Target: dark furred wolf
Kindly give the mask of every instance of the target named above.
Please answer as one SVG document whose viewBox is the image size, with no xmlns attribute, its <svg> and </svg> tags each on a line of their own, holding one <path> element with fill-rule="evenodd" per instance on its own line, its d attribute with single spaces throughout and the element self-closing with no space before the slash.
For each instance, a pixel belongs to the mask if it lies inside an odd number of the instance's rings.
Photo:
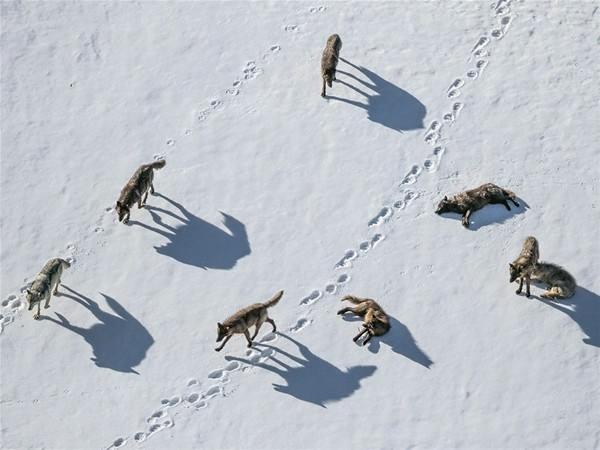
<svg viewBox="0 0 600 450">
<path fill-rule="evenodd" d="M 26 291 L 26 297 L 29 304 L 28 310 L 32 310 L 37 303 L 37 313 L 34 314 L 34 319 L 38 320 L 40 316 L 41 301 L 45 301 L 44 309 L 48 309 L 50 305 L 50 299 L 52 295 L 58 295 L 58 287 L 61 281 L 63 269 L 70 267 L 70 263 L 60 258 L 53 258 L 46 263 L 31 285 Z"/>
<path fill-rule="evenodd" d="M 539 262 L 535 267 L 531 275 L 534 280 L 542 282 L 548 285 L 548 289 L 540 296 L 547 299 L 564 299 L 572 297 L 574 294 L 577 286 L 574 277 L 563 268 L 555 264 L 543 262 Z"/>
<path fill-rule="evenodd" d="M 118 216 L 120 222 L 127 223 L 129 219 L 132 206 L 137 202 L 139 209 L 145 205 L 149 192 L 154 194 L 153 177 L 154 179 L 154 170 L 163 168 L 166 164 L 166 160 L 159 160 L 152 163 L 143 165 L 139 167 L 122 190 L 116 204 L 116 209 Z"/>
<path fill-rule="evenodd" d="M 520 255 L 511 263 L 509 263 L 510 275 L 510 281 L 512 284 L 518 277 L 520 282 L 519 287 L 516 291 L 516 294 L 521 294 L 524 280 L 526 281 L 526 297 L 530 298 L 530 283 L 531 275 L 539 259 L 539 247 L 538 242 L 535 237 L 530 236 L 525 239 Z"/>
<path fill-rule="evenodd" d="M 336 81 L 336 69 L 338 62 L 340 49 L 341 51 L 342 43 L 341 38 L 336 34 L 332 34 L 327 40 L 325 48 L 322 55 L 321 63 L 322 89 L 321 96 L 325 98 L 326 92 L 326 83 L 331 89 L 332 85 L 332 81 Z"/>
<path fill-rule="evenodd" d="M 276 326 L 274 321 L 268 317 L 268 308 L 277 304 L 285 292 L 281 289 L 268 301 L 264 303 L 256 303 L 240 310 L 225 320 L 222 324 L 218 323 L 218 330 L 217 343 L 225 338 L 223 344 L 214 350 L 220 351 L 234 334 L 244 334 L 248 342 L 248 347 L 252 347 L 252 341 L 257 335 L 260 328 L 265 321 L 271 324 L 275 333 Z M 250 338 L 249 328 L 254 325 L 255 329 L 254 335 Z"/>
<path fill-rule="evenodd" d="M 354 307 L 346 307 L 339 310 L 337 314 L 342 315 L 347 312 L 351 312 L 359 316 L 363 317 L 363 330 L 353 338 L 354 343 L 358 341 L 363 334 L 368 334 L 367 338 L 363 341 L 363 345 L 367 344 L 373 336 L 380 336 L 386 333 L 390 328 L 389 318 L 381 306 L 375 301 L 371 299 L 361 298 L 350 295 L 346 295 L 340 301 L 349 301 L 358 306 Z"/>
<path fill-rule="evenodd" d="M 516 199 L 516 195 L 510 191 L 499 187 L 491 183 L 486 183 L 474 189 L 465 191 L 455 195 L 450 198 L 446 196 L 441 200 L 436 210 L 436 214 L 442 214 L 448 212 L 458 213 L 463 215 L 462 225 L 468 228 L 470 224 L 469 220 L 472 213 L 482 208 L 488 204 L 502 204 L 510 211 L 511 209 L 508 203 L 509 199 L 516 207 L 520 206 Z"/>
</svg>

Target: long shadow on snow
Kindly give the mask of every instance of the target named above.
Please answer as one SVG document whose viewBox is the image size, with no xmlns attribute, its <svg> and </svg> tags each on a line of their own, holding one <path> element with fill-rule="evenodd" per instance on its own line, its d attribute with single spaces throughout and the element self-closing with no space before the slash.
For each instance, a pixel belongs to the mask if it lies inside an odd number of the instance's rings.
<svg viewBox="0 0 600 450">
<path fill-rule="evenodd" d="M 172 211 L 148 205 L 146 207 L 149 211 L 155 223 L 162 228 L 155 227 L 136 221 L 129 221 L 133 225 L 138 225 L 159 234 L 171 240 L 165 245 L 155 248 L 158 253 L 169 256 L 180 262 L 205 269 L 220 269 L 225 270 L 233 268 L 238 260 L 250 254 L 251 250 L 246 230 L 245 225 L 230 215 L 221 212 L 224 218 L 224 224 L 231 234 L 224 231 L 218 227 L 192 214 L 180 204 L 157 192 L 156 196 L 164 199 L 179 210 L 181 216 Z M 164 223 L 158 212 L 169 216 L 181 222 L 181 226 L 174 227 Z"/>
<path fill-rule="evenodd" d="M 374 336 L 367 345 L 370 352 L 374 353 L 378 353 L 380 349 L 380 342 L 389 346 L 393 352 L 400 354 L 416 363 L 421 365 L 429 369 L 434 363 L 425 352 L 420 349 L 410 331 L 405 325 L 393 317 L 388 315 L 390 322 L 390 330 L 382 336 Z M 356 316 L 344 315 L 343 319 L 348 322 L 362 322 L 361 318 Z M 362 346 L 361 340 L 357 343 Z"/>
<path fill-rule="evenodd" d="M 574 321 L 578 324 L 581 329 L 588 337 L 581 340 L 585 343 L 596 347 L 600 347 L 600 296 L 578 285 L 574 296 L 570 298 L 556 301 L 551 301 L 532 294 L 532 297 L 551 307 L 568 315 Z M 545 288 L 548 286 L 534 283 Z"/>
<path fill-rule="evenodd" d="M 370 94 L 338 78 L 337 83 L 345 85 L 365 97 L 366 103 L 335 96 L 328 95 L 327 98 L 347 103 L 365 109 L 368 115 L 368 119 L 387 127 L 400 132 L 425 128 L 423 121 L 426 114 L 426 107 L 415 97 L 366 68 L 357 66 L 340 57 L 340 60 L 346 63 L 367 77 L 369 81 L 364 80 L 350 73 L 340 70 L 336 71 L 353 79 L 374 92 Z"/>
<path fill-rule="evenodd" d="M 154 340 L 146 328 L 121 305 L 114 299 L 102 293 L 107 303 L 116 315 L 103 311 L 95 301 L 65 286 L 60 285 L 74 295 L 67 294 L 63 291 L 62 296 L 72 299 L 90 311 L 100 322 L 93 325 L 89 328 L 84 328 L 73 325 L 62 314 L 56 313 L 60 321 L 52 317 L 42 316 L 41 318 L 57 324 L 81 336 L 92 348 L 94 357 L 90 358 L 98 367 L 111 369 L 120 372 L 140 374 L 132 368 L 143 362 L 149 348 L 153 345 Z"/>
<path fill-rule="evenodd" d="M 255 344 L 273 349 L 297 365 L 293 366 L 271 355 L 270 360 L 279 366 L 262 363 L 255 363 L 243 358 L 227 356 L 226 360 L 235 360 L 244 363 L 257 366 L 274 373 L 284 379 L 287 385 L 273 384 L 275 390 L 289 395 L 298 399 L 326 408 L 325 404 L 347 398 L 360 388 L 361 380 L 372 375 L 376 371 L 376 366 L 355 366 L 344 371 L 314 354 L 304 345 L 289 336 L 281 333 L 276 333 L 297 346 L 300 356 L 296 356 L 277 347 L 263 344 Z"/>
<path fill-rule="evenodd" d="M 511 209 L 509 212 L 502 204 L 489 204 L 484 207 L 483 208 L 472 213 L 470 220 L 470 226 L 467 230 L 476 231 L 481 228 L 495 223 L 498 224 L 502 224 L 512 218 L 512 217 L 523 213 L 529 209 L 529 205 L 521 198 L 517 198 L 517 202 L 521 204 L 518 208 L 510 203 Z M 458 222 L 462 222 L 462 214 L 447 212 L 449 213 L 443 213 L 440 217 L 447 219 L 457 220 Z"/>
</svg>

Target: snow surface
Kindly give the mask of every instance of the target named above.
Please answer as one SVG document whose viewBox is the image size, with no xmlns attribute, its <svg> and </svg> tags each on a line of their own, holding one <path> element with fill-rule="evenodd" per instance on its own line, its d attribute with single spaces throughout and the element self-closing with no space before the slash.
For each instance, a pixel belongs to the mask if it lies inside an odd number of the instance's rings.
<svg viewBox="0 0 600 450">
<path fill-rule="evenodd" d="M 465 2 L 68 2 L 2 2 L 1 291 L 1 448 L 67 449 L 133 447 L 153 449 L 596 448 L 600 446 L 600 301 L 599 256 L 600 190 L 598 52 L 600 37 L 598 1 L 499 1 Z M 531 299 L 515 295 L 507 269 L 528 234 L 538 237 L 542 258 L 563 265 L 577 278 L 577 296 L 559 303 L 541 302 L 537 286 Z M 433 214 L 440 197 L 491 181 L 516 192 L 524 205 L 510 212 L 492 205 L 474 214 L 470 231 L 453 218 Z M 234 337 L 220 354 L 215 351 L 216 324 L 244 305 L 269 298 L 277 289 L 286 289 L 282 301 L 270 311 L 282 334 L 272 335 L 267 324 L 249 353 L 242 336 Z M 348 293 L 376 298 L 392 317 L 392 331 L 362 348 L 351 342 L 360 322 L 337 317 L 341 296 Z M 145 210 L 134 209 L 128 226 L 117 223 L 113 205 L 123 185 L 138 166 L 164 156 L 168 165 L 155 175 L 156 192 Z M 57 256 L 73 258 L 61 291 L 38 323 L 26 309 L 22 292 L 48 259 Z M 338 77 L 326 100 L 320 97 L 319 61 L 327 35 L 337 32 L 343 41 Z"/>
</svg>

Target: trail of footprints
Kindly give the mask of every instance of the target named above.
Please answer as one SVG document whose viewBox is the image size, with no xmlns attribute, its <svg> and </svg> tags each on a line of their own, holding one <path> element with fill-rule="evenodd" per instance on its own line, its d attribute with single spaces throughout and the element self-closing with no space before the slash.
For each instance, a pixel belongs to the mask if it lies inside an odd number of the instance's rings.
<svg viewBox="0 0 600 450">
<path fill-rule="evenodd" d="M 444 114 L 441 119 L 432 121 L 424 136 L 424 143 L 433 147 L 432 153 L 420 164 L 414 164 L 404 176 L 400 182 L 391 205 L 383 206 L 367 224 L 368 229 L 376 228 L 388 222 L 408 207 L 419 197 L 419 193 L 408 187 L 416 183 L 422 172 L 432 173 L 436 172 L 445 153 L 445 146 L 439 143 L 444 140 L 442 132 L 444 126 L 450 126 L 455 123 L 464 107 L 463 103 L 456 101 L 469 81 L 478 80 L 488 64 L 489 50 L 491 43 L 504 37 L 512 22 L 510 5 L 513 0 L 501 0 L 491 5 L 498 25 L 490 31 L 489 35 L 481 36 L 473 47 L 469 61 L 475 60 L 474 65 L 466 71 L 465 78 L 457 77 L 449 85 L 446 95 L 451 102 L 450 111 Z M 181 405 L 198 411 L 208 407 L 211 400 L 224 395 L 224 386 L 230 382 L 230 373 L 248 371 L 250 366 L 232 360 L 225 367 L 211 371 L 207 376 L 210 386 L 205 390 L 201 390 L 202 382 L 194 377 L 188 381 L 183 395 L 161 400 L 161 405 L 146 421 L 149 426 L 146 430 L 133 434 L 133 441 L 141 443 L 159 431 L 174 426 L 174 421 L 167 411 Z M 352 262 L 366 255 L 385 239 L 385 234 L 376 231 L 371 237 L 361 242 L 356 249 L 348 249 L 334 266 L 334 271 L 343 270 L 336 278 L 326 284 L 323 289 L 315 289 L 299 301 L 300 307 L 309 307 L 329 295 L 335 294 L 347 286 L 352 279 L 348 272 L 352 267 Z M 251 60 L 243 70 L 243 75 L 235 81 L 225 94 L 238 95 L 240 86 L 245 82 L 259 76 L 262 70 Z M 260 350 L 252 348 L 246 351 L 246 356 L 252 365 L 270 358 L 276 352 L 271 348 Z M 298 318 L 295 323 L 287 328 L 287 332 L 298 333 L 310 326 L 314 321 L 308 317 L 310 309 Z M 212 111 L 222 106 L 222 101 L 214 100 L 208 108 L 197 118 L 204 121 Z M 257 341 L 263 343 L 277 341 L 277 334 L 269 333 Z M 110 447 L 117 448 L 127 443 L 127 438 L 119 438 Z M 284 28 L 288 33 L 298 31 L 298 26 L 289 25 Z M 311 13 L 324 12 L 326 7 L 310 8 Z M 279 46 L 273 46 L 270 51 L 275 52 L 279 51 Z"/>
</svg>

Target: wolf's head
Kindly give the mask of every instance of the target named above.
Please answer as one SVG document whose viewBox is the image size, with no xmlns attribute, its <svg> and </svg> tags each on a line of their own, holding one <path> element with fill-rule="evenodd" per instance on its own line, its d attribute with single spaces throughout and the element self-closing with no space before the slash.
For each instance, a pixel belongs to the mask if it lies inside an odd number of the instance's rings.
<svg viewBox="0 0 600 450">
<path fill-rule="evenodd" d="M 125 224 L 124 220 L 128 213 L 129 213 L 130 209 L 127 205 L 119 201 L 117 201 L 116 205 L 116 209 L 118 216 L 119 222 L 124 222 Z"/>
<path fill-rule="evenodd" d="M 439 215 L 440 214 L 453 211 L 453 202 L 449 200 L 447 196 L 444 196 L 444 197 L 439 203 L 435 212 L 435 213 Z"/>
<path fill-rule="evenodd" d="M 323 77 L 327 84 L 330 89 L 332 86 L 333 79 L 335 76 L 335 70 L 329 69 L 328 69 L 323 72 Z"/>
<path fill-rule="evenodd" d="M 220 342 L 222 340 L 227 336 L 228 328 L 224 325 L 220 323 L 217 323 L 218 329 L 218 335 L 216 341 L 216 342 Z"/>
<path fill-rule="evenodd" d="M 521 276 L 522 268 L 521 266 L 513 264 L 514 263 L 509 263 L 510 279 L 511 283 Z"/>
<path fill-rule="evenodd" d="M 27 310 L 32 310 L 36 304 L 40 302 L 42 299 L 39 291 L 32 291 L 29 287 L 26 291 L 26 299 L 29 305 Z"/>
</svg>

